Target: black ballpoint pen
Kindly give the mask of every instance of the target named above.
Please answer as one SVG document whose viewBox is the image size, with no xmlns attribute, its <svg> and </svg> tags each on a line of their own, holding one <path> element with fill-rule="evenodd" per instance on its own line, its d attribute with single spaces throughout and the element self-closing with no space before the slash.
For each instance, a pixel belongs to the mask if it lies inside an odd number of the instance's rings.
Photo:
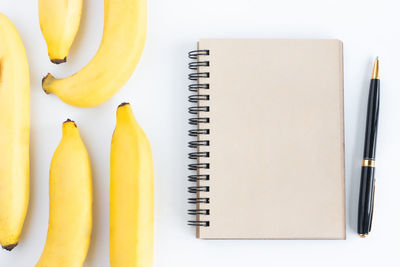
<svg viewBox="0 0 400 267">
<path fill-rule="evenodd" d="M 364 150 L 361 174 L 358 211 L 358 225 L 357 229 L 359 237 L 366 237 L 371 230 L 374 204 L 375 186 L 375 159 L 377 135 L 379 111 L 380 83 L 379 74 L 379 60 L 376 58 L 373 69 L 369 92 L 368 105 L 366 124 Z"/>
</svg>

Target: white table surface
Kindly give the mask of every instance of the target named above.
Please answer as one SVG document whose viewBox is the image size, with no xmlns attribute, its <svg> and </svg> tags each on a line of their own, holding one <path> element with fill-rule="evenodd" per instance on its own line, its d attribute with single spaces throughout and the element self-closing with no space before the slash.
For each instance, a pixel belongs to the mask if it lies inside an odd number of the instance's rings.
<svg viewBox="0 0 400 267">
<path fill-rule="evenodd" d="M 103 0 L 85 0 L 80 30 L 71 51 L 68 63 L 58 66 L 51 64 L 48 59 L 46 45 L 39 28 L 37 0 L 1 0 L 0 11 L 11 18 L 20 32 L 27 51 L 31 73 L 31 193 L 29 209 L 20 243 L 12 252 L 0 251 L 0 267 L 33 267 L 40 256 L 46 237 L 48 218 L 48 176 L 50 160 L 61 136 L 61 124 L 67 117 L 75 120 L 90 154 L 93 167 L 94 195 L 94 220 L 92 241 L 85 265 L 93 267 L 109 266 L 108 246 L 109 224 L 109 162 L 110 142 L 115 123 L 116 106 L 123 101 L 131 102 L 138 120 L 148 135 L 152 145 L 155 165 L 155 266 L 171 267 L 280 266 L 364 266 L 399 266 L 400 228 L 400 116 L 400 42 L 399 17 L 400 1 L 391 0 L 280 0 L 276 1 L 232 0 L 149 0 L 148 40 L 141 61 L 131 79 L 115 97 L 103 105 L 88 109 L 80 109 L 66 105 L 53 95 L 46 95 L 41 88 L 41 79 L 48 71 L 60 77 L 70 75 L 86 64 L 94 55 L 101 40 L 103 20 Z M 347 241 L 205 241 L 195 239 L 194 229 L 186 225 L 188 204 L 187 181 L 187 129 L 188 85 L 187 52 L 195 48 L 197 39 L 206 37 L 233 38 L 338 38 L 344 42 L 347 205 Z M 356 234 L 356 217 L 367 97 L 372 61 L 376 55 L 380 55 L 382 84 L 381 111 L 377 157 L 377 187 L 373 233 L 366 239 L 360 239 Z"/>
</svg>

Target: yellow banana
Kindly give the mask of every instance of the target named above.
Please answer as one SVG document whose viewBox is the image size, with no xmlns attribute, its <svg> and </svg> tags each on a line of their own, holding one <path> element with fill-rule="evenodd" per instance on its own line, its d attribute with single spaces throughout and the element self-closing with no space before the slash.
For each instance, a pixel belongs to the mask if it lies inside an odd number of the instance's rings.
<svg viewBox="0 0 400 267">
<path fill-rule="evenodd" d="M 21 39 L 13 23 L 4 15 L 0 13 L 0 243 L 6 250 L 11 250 L 17 245 L 26 215 L 29 198 L 29 150 L 30 106 L 30 92 L 29 69 L 25 50 Z"/>
<path fill-rule="evenodd" d="M 58 64 L 66 62 L 69 51 L 78 30 L 80 22 L 82 10 L 82 0 L 39 0 L 39 18 L 41 30 L 47 44 L 48 52 L 51 62 Z"/>
<path fill-rule="evenodd" d="M 59 97 L 64 102 L 77 107 L 89 107 L 96 106 L 103 103 L 109 99 L 124 85 L 131 75 L 135 68 L 140 58 L 145 42 L 147 23 L 147 0 L 104 0 L 104 22 L 103 37 L 99 49 L 94 57 L 83 69 L 71 76 L 63 79 L 58 79 L 49 74 L 42 80 L 42 87 L 46 93 L 53 93 Z"/>
<path fill-rule="evenodd" d="M 123 103 L 117 108 L 117 124 L 112 138 L 111 149 L 111 170 L 110 193 L 110 259 L 111 267 L 153 267 L 153 169 L 152 156 L 150 144 L 145 134 L 135 119 L 129 104 Z"/>
<path fill-rule="evenodd" d="M 49 191 L 50 203 L 48 232 L 44 250 L 36 267 L 82 267 L 86 257 L 89 246 L 92 226 L 92 189 L 91 170 L 89 156 L 84 144 L 80 137 L 78 129 L 76 125 L 73 121 L 67 120 L 62 127 L 62 139 L 55 152 L 52 159 L 50 168 Z"/>
</svg>

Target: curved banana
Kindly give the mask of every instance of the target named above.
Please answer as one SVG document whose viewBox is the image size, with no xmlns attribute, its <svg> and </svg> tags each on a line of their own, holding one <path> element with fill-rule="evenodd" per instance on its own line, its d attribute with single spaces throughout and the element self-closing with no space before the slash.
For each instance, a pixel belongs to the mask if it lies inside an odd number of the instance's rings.
<svg viewBox="0 0 400 267">
<path fill-rule="evenodd" d="M 48 52 L 51 62 L 58 64 L 66 62 L 69 51 L 78 30 L 80 22 L 82 10 L 82 0 L 39 0 L 39 17 L 40 27 L 47 44 Z"/>
<path fill-rule="evenodd" d="M 29 199 L 29 139 L 30 117 L 30 91 L 29 70 L 27 58 L 22 41 L 13 23 L 4 15 L 0 13 L 0 242 L 4 249 L 11 250 L 17 245 L 26 215 Z"/>
<path fill-rule="evenodd" d="M 42 81 L 43 90 L 47 93 L 54 93 L 64 102 L 77 107 L 89 107 L 96 106 L 103 103 L 112 97 L 128 80 L 135 68 L 141 56 L 145 42 L 147 23 L 147 4 L 146 0 L 104 0 L 104 24 L 103 37 L 97 53 L 91 61 L 80 71 L 69 77 L 61 79 L 56 79 L 49 73 Z"/>
<path fill-rule="evenodd" d="M 78 129 L 76 125 L 73 121 L 68 120 L 63 123 L 62 129 L 63 135 L 61 141 L 53 155 L 50 168 L 49 191 L 50 204 L 49 215 L 49 223 L 47 237 L 44 250 L 36 267 L 74 267 L 83 266 L 89 246 L 92 226 L 92 189 L 91 170 L 89 156 L 84 144 L 80 137 Z"/>
<path fill-rule="evenodd" d="M 129 104 L 123 103 L 117 108 L 117 124 L 112 138 L 111 149 L 111 170 L 110 193 L 110 259 L 111 267 L 153 267 L 153 169 L 152 156 L 150 144 L 145 134 L 135 119 Z"/>
</svg>

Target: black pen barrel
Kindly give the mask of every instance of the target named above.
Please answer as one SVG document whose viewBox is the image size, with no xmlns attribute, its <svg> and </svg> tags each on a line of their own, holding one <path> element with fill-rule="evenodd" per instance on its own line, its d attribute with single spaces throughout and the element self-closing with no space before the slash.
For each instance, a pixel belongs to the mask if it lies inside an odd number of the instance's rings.
<svg viewBox="0 0 400 267">
<path fill-rule="evenodd" d="M 379 110 L 380 86 L 380 79 L 371 79 L 369 92 L 368 105 L 366 127 L 365 133 L 364 154 L 364 159 L 375 159 L 378 124 Z"/>
<path fill-rule="evenodd" d="M 371 167 L 363 166 L 362 168 L 361 175 L 360 190 L 358 212 L 358 224 L 357 231 L 359 235 L 363 237 L 368 235 L 371 229 L 374 202 L 375 182 L 374 176 L 375 172 L 375 168 Z"/>
<path fill-rule="evenodd" d="M 358 220 L 357 231 L 360 236 L 363 237 L 367 236 L 371 230 L 373 212 L 375 188 L 375 160 L 377 136 L 379 112 L 380 84 L 380 79 L 371 79 L 369 91 L 368 104 L 366 123 L 365 136 L 364 151 L 361 174 L 359 199 L 358 214 Z"/>
</svg>

